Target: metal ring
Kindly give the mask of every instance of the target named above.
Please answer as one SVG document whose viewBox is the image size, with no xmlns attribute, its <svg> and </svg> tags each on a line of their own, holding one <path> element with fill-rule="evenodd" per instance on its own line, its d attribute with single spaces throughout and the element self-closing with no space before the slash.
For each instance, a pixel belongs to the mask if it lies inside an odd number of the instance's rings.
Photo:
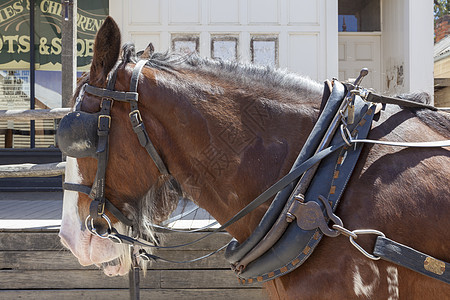
<svg viewBox="0 0 450 300">
<path fill-rule="evenodd" d="M 338 231 L 344 235 L 348 237 L 352 236 L 352 237 L 356 239 L 357 237 L 358 236 L 351 231 L 345 228 L 340 225 L 336 224 L 335 224 L 331 226 L 333 227 L 332 228 Z"/>
<path fill-rule="evenodd" d="M 352 231 L 352 235 L 349 236 L 350 241 L 352 244 L 354 246 L 363 254 L 367 257 L 373 260 L 378 260 L 382 257 L 378 257 L 371 254 L 364 250 L 360 245 L 355 242 L 353 235 L 364 234 L 375 234 L 380 236 L 385 237 L 384 233 L 381 232 L 376 230 L 370 229 L 364 229 L 362 230 L 356 230 Z"/>
<path fill-rule="evenodd" d="M 99 234 L 96 229 L 94 223 L 93 224 L 94 220 L 89 214 L 85 220 L 85 226 L 88 231 L 92 234 L 97 236 L 101 238 L 109 238 L 111 234 L 110 233 L 112 229 L 112 224 L 109 218 L 109 217 L 104 214 L 102 214 L 101 217 L 102 218 L 105 220 L 108 225 L 108 230 L 103 234 Z M 90 218 L 90 223 L 89 221 Z"/>
<path fill-rule="evenodd" d="M 352 146 L 352 138 L 350 132 L 349 132 L 347 127 L 344 128 L 344 125 L 342 124 L 341 123 L 340 130 L 342 138 L 344 141 L 348 146 Z M 344 133 L 347 133 L 349 139 L 347 139 L 346 134 Z M 345 128 L 345 132 L 344 131 Z"/>
</svg>

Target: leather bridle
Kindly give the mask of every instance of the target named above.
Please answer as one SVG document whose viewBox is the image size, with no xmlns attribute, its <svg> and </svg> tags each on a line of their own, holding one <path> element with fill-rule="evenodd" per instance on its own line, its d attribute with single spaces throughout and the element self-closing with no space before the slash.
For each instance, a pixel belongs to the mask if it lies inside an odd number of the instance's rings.
<svg viewBox="0 0 450 300">
<path fill-rule="evenodd" d="M 138 106 L 138 96 L 137 89 L 139 76 L 146 62 L 145 60 L 140 60 L 135 66 L 132 73 L 129 92 L 115 91 L 114 88 L 119 64 L 116 64 L 108 77 L 106 89 L 93 86 L 86 83 L 81 89 L 75 104 L 75 111 L 64 117 L 61 122 L 71 114 L 89 114 L 81 111 L 81 103 L 84 97 L 84 92 L 101 98 L 101 109 L 97 115 L 97 128 L 96 128 L 98 139 L 96 150 L 97 166 L 97 170 L 94 182 L 91 188 L 85 185 L 65 182 L 63 186 L 65 190 L 80 192 L 88 195 L 93 199 L 90 205 L 89 214 L 85 221 L 86 229 L 98 237 L 111 239 L 116 242 L 122 242 L 122 240 L 116 236 L 117 232 L 112 225 L 111 221 L 104 211 L 107 210 L 124 224 L 133 228 L 135 221 L 131 220 L 127 217 L 113 204 L 105 197 L 105 177 L 108 160 L 109 142 L 109 134 L 111 122 L 111 110 L 113 101 L 125 102 L 130 104 L 130 111 L 129 116 L 132 127 L 137 136 L 141 146 L 145 148 L 151 158 L 162 175 L 169 174 L 168 170 L 150 139 L 144 125 Z M 107 229 L 102 231 L 96 227 L 101 222 L 106 223 Z M 58 130 L 58 136 L 62 136 L 65 133 Z M 65 149 L 60 147 L 63 154 Z"/>
</svg>

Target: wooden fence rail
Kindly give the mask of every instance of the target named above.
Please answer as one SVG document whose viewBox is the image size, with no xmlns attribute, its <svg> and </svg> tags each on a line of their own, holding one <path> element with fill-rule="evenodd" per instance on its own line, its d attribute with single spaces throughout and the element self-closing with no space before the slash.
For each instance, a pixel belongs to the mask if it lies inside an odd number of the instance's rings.
<svg viewBox="0 0 450 300">
<path fill-rule="evenodd" d="M 6 120 L 23 121 L 37 120 L 50 119 L 59 119 L 61 118 L 72 110 L 71 108 L 55 108 L 53 109 L 48 109 L 26 110 L 0 110 L 0 121 Z"/>
<path fill-rule="evenodd" d="M 30 163 L 22 164 L 0 165 L 0 178 L 32 177 L 50 177 L 64 175 L 66 162 L 55 162 L 57 163 L 39 164 L 32 164 Z M 0 121 L 8 120 L 21 121 L 39 120 L 48 119 L 59 119 L 63 117 L 73 109 L 70 108 L 57 108 L 53 109 L 22 110 L 0 110 Z M 4 134 L 6 139 L 10 130 L 0 132 Z M 12 136 L 8 138 L 12 139 Z"/>
<path fill-rule="evenodd" d="M 30 177 L 50 177 L 62 175 L 64 174 L 66 162 L 56 162 L 58 163 L 38 164 L 33 164 L 29 163 L 23 164 L 0 165 L 0 178 Z"/>
</svg>

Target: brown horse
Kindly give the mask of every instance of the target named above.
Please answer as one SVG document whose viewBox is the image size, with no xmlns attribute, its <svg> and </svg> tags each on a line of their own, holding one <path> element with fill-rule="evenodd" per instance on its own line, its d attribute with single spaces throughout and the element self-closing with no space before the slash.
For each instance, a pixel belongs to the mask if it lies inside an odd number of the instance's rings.
<svg viewBox="0 0 450 300">
<path fill-rule="evenodd" d="M 152 53 L 139 79 L 139 109 L 150 137 L 171 175 L 161 176 L 156 166 L 139 143 L 128 120 L 129 104 L 116 101 L 111 110 L 109 161 L 106 173 L 106 197 L 129 218 L 157 222 L 169 215 L 176 201 L 167 186 L 172 175 L 179 182 L 184 192 L 222 224 L 267 188 L 288 172 L 318 117 L 322 90 L 321 85 L 308 79 L 284 72 L 248 65 L 219 62 L 193 56 L 182 58 L 176 56 Z M 348 229 L 370 228 L 382 231 L 387 237 L 445 261 L 450 261 L 450 153 L 448 148 L 419 149 L 366 144 L 336 212 Z M 299 269 L 264 284 L 268 293 L 274 299 L 399 299 L 442 299 L 450 296 L 450 285 L 384 261 L 372 261 L 366 258 L 342 236 L 334 238 L 325 237 L 312 255 Z M 90 199 L 82 193 L 65 191 L 63 217 L 60 235 L 63 244 L 68 247 L 83 265 L 103 265 L 107 275 L 126 274 L 130 267 L 128 248 L 90 234 L 82 224 L 89 212 Z M 406 109 L 389 104 L 373 124 L 369 139 L 395 141 L 429 141 L 449 139 L 450 120 L 440 113 Z M 96 36 L 91 72 L 81 80 L 76 96 L 85 82 L 98 87 L 106 87 L 107 75 L 119 59 L 120 47 L 120 32 L 114 21 L 108 17 Z M 65 181 L 93 185 L 97 163 L 94 158 L 68 158 Z M 242 243 L 257 225 L 270 203 L 266 203 L 226 230 Z M 129 47 L 124 50 L 114 90 L 127 91 L 135 61 Z M 85 93 L 81 108 L 85 112 L 99 112 L 101 99 Z M 357 239 L 365 249 L 370 249 L 375 241 L 373 235 Z M 107 211 L 118 231 L 126 229 Z"/>
</svg>

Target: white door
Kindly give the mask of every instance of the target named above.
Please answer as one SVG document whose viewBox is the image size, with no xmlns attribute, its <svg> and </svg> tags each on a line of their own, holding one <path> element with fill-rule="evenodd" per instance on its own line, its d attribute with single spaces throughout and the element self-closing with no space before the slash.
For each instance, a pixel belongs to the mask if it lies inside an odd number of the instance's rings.
<svg viewBox="0 0 450 300">
<path fill-rule="evenodd" d="M 339 51 L 338 49 L 339 63 L 339 80 L 343 81 L 348 80 L 353 81 L 359 74 L 362 68 L 369 68 L 369 73 L 362 82 L 362 86 L 366 88 L 372 88 L 379 92 L 383 92 L 381 81 L 381 69 L 380 44 L 381 36 L 377 33 L 373 34 L 367 33 L 344 33 L 340 32 L 338 37 Z"/>
</svg>

